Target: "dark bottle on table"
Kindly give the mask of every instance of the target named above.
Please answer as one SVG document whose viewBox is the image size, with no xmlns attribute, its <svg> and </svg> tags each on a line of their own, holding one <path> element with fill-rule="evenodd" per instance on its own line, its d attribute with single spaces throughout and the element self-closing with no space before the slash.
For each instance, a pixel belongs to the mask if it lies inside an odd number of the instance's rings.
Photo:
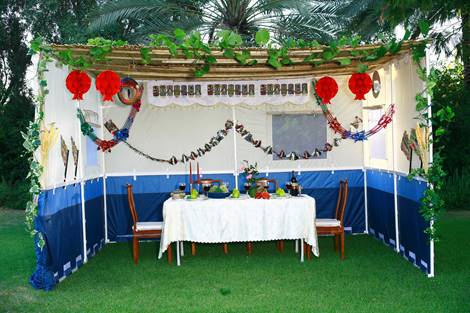
<svg viewBox="0 0 470 313">
<path fill-rule="evenodd" d="M 292 196 L 298 196 L 299 194 L 299 187 L 298 182 L 295 176 L 295 172 L 293 171 L 292 170 L 291 183 L 291 188 L 290 192 Z"/>
<path fill-rule="evenodd" d="M 293 171 L 292 170 L 291 180 L 291 184 L 297 184 L 297 180 L 295 176 L 295 172 Z"/>
</svg>

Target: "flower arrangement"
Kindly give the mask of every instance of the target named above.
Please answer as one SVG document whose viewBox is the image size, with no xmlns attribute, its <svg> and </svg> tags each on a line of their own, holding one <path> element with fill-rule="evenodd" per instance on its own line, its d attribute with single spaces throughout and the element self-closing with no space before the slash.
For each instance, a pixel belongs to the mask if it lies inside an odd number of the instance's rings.
<svg viewBox="0 0 470 313">
<path fill-rule="evenodd" d="M 253 164 L 249 164 L 248 160 L 243 160 L 242 165 L 240 168 L 240 171 L 245 178 L 248 183 L 253 184 L 255 183 L 257 179 L 257 175 L 259 174 L 258 168 L 258 164 L 257 163 Z"/>
</svg>

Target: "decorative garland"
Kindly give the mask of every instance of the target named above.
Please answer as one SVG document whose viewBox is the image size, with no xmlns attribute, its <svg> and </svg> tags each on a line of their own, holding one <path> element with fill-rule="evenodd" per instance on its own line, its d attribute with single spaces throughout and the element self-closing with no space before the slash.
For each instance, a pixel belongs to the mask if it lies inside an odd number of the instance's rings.
<svg viewBox="0 0 470 313">
<path fill-rule="evenodd" d="M 340 138 L 335 138 L 333 145 L 327 142 L 323 147 L 317 147 L 312 150 L 312 152 L 306 151 L 302 154 L 293 151 L 287 154 L 283 149 L 278 152 L 273 150 L 272 146 L 262 146 L 261 140 L 254 139 L 252 133 L 246 130 L 243 124 L 237 123 L 235 126 L 235 130 L 242 138 L 251 143 L 254 147 L 263 150 L 267 155 L 276 154 L 280 159 L 297 160 L 301 158 L 305 159 L 316 158 L 327 152 L 332 151 L 334 146 L 339 146 Z M 202 156 L 211 151 L 213 147 L 217 146 L 227 135 L 229 131 L 233 129 L 234 124 L 232 120 L 227 120 L 225 124 L 225 128 L 217 131 L 216 136 L 212 137 L 208 143 L 196 150 L 197 152 L 192 151 L 188 154 L 183 154 L 180 159 L 173 155 L 170 159 L 163 159 L 152 156 L 135 147 L 126 141 L 123 142 L 133 151 L 139 155 L 156 162 L 167 163 L 171 165 L 175 165 L 179 163 L 185 163 L 190 160 L 194 160 Z"/>
<path fill-rule="evenodd" d="M 114 138 L 110 140 L 101 139 L 95 134 L 92 126 L 87 122 L 81 109 L 77 109 L 77 116 L 80 121 L 81 130 L 82 134 L 88 137 L 97 144 L 98 150 L 102 150 L 104 152 L 111 152 L 111 148 L 123 141 L 125 142 L 129 136 L 129 131 L 133 124 L 136 114 L 140 111 L 141 103 L 141 99 L 144 87 L 139 85 L 135 80 L 129 77 L 125 77 L 120 82 L 120 90 L 118 94 L 120 101 L 127 105 L 132 105 L 132 108 L 122 128 L 118 129 L 112 121 L 111 119 L 105 123 L 105 127 L 113 134 Z M 112 99 L 111 93 L 112 93 L 116 90 L 115 86 L 109 89 L 105 88 L 106 84 L 102 82 L 101 87 L 106 95 L 107 100 Z M 123 91 L 126 88 L 132 89 L 134 94 L 133 98 L 127 99 Z M 107 75 L 114 78 L 114 75 L 108 73 Z M 110 70 L 105 72 L 111 72 Z"/>
<path fill-rule="evenodd" d="M 321 107 L 322 111 L 326 118 L 328 122 L 329 127 L 336 133 L 341 135 L 342 139 L 349 139 L 354 140 L 354 142 L 367 140 L 371 136 L 375 134 L 382 129 L 386 128 L 388 124 L 392 121 L 393 114 L 395 113 L 395 108 L 394 103 L 390 105 L 385 113 L 381 117 L 376 125 L 367 131 L 363 130 L 362 131 L 352 132 L 346 129 L 331 112 L 328 107 L 320 97 L 317 93 L 314 93 L 317 104 Z M 312 83 L 314 88 L 312 89 L 316 90 L 316 86 L 317 82 L 314 80 Z"/>
<path fill-rule="evenodd" d="M 138 154 L 152 161 L 165 163 L 169 163 L 171 165 L 175 165 L 180 162 L 181 163 L 185 163 L 190 160 L 194 160 L 204 155 L 212 150 L 212 148 L 217 146 L 227 135 L 229 130 L 233 129 L 233 123 L 231 120 L 227 120 L 225 124 L 225 128 L 217 131 L 216 136 L 212 137 L 208 143 L 201 147 L 196 150 L 197 152 L 192 151 L 188 154 L 183 154 L 179 159 L 173 155 L 170 159 L 162 159 L 154 157 L 144 152 L 130 144 L 126 140 L 124 143 L 132 150 Z"/>
<path fill-rule="evenodd" d="M 254 139 L 251 133 L 247 130 L 245 128 L 243 124 L 238 123 L 235 127 L 235 131 L 244 139 L 252 144 L 256 148 L 263 150 L 267 155 L 274 154 L 280 159 L 287 159 L 293 161 L 297 160 L 301 158 L 306 159 L 315 158 L 321 156 L 322 152 L 326 153 L 333 150 L 333 145 L 329 143 L 325 143 L 323 147 L 317 147 L 313 148 L 312 152 L 305 150 L 302 155 L 295 151 L 291 151 L 288 155 L 283 149 L 278 152 L 273 150 L 272 146 L 262 146 L 261 140 Z M 334 146 L 338 146 L 340 141 L 336 140 L 334 142 Z"/>
</svg>

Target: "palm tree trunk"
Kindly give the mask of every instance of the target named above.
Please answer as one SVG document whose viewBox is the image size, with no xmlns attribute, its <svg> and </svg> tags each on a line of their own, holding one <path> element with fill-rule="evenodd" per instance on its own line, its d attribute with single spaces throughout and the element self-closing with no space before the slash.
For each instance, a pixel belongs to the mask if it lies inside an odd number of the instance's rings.
<svg viewBox="0 0 470 313">
<path fill-rule="evenodd" d="M 470 11 L 463 11 L 462 14 L 462 60 L 464 67 L 464 81 L 466 89 L 470 90 Z"/>
</svg>

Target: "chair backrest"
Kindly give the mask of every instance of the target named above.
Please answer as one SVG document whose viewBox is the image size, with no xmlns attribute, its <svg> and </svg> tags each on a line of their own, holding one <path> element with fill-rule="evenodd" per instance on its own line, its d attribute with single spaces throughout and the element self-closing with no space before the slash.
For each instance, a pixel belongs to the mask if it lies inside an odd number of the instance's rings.
<svg viewBox="0 0 470 313">
<path fill-rule="evenodd" d="M 341 179 L 339 183 L 338 195 L 336 208 L 334 218 L 336 218 L 337 219 L 339 215 L 340 207 L 342 203 L 343 191 L 343 187 L 344 183 Z"/>
<path fill-rule="evenodd" d="M 127 184 L 128 200 L 130 210 L 134 225 L 133 224 L 133 229 L 135 230 L 137 222 L 138 222 L 138 216 L 136 211 L 134 198 L 133 193 L 132 186 L 131 184 Z"/>
<path fill-rule="evenodd" d="M 344 182 L 340 180 L 340 190 L 342 190 L 341 201 L 341 202 L 337 208 L 336 217 L 336 219 L 340 221 L 342 226 L 344 226 L 343 222 L 344 220 L 345 209 L 347 204 L 348 196 L 348 181 L 347 178 Z"/>
</svg>

